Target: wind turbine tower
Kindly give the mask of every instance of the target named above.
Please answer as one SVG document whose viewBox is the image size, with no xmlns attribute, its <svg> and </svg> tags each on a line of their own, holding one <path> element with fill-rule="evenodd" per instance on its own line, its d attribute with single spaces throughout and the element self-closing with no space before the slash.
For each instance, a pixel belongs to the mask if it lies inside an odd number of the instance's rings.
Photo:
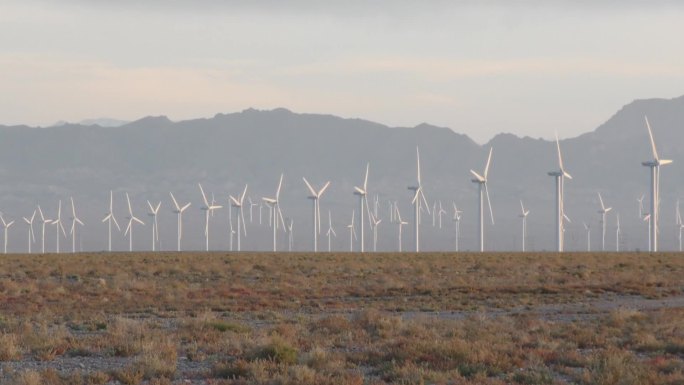
<svg viewBox="0 0 684 385">
<path fill-rule="evenodd" d="M 658 232 L 659 214 L 658 216 L 659 202 L 660 166 L 663 166 L 672 163 L 672 160 L 662 159 L 659 158 L 656 147 L 652 130 L 647 117 L 645 117 L 645 120 L 649 136 L 653 158 L 653 160 L 642 162 L 642 165 L 650 168 L 651 175 L 650 186 L 650 224 L 649 233 L 651 238 L 649 251 L 654 252 L 658 252 Z"/>
<path fill-rule="evenodd" d="M 564 209 L 564 182 L 565 178 L 572 179 L 571 175 L 564 169 L 558 136 L 556 133 L 557 155 L 558 153 L 559 170 L 557 171 L 548 172 L 548 175 L 555 177 L 556 195 L 555 216 L 556 238 L 556 248 L 558 252 L 562 252 L 564 249 L 564 222 L 565 218 Z"/>
<path fill-rule="evenodd" d="M 471 169 L 470 172 L 475 177 L 471 181 L 478 184 L 478 210 L 479 214 L 478 231 L 478 240 L 480 253 L 484 251 L 484 194 L 486 194 L 492 224 L 494 224 L 493 212 L 487 186 L 488 173 L 491 162 L 492 152 L 493 148 L 490 148 L 488 159 L 484 170 L 483 175 L 481 175 Z"/>
</svg>

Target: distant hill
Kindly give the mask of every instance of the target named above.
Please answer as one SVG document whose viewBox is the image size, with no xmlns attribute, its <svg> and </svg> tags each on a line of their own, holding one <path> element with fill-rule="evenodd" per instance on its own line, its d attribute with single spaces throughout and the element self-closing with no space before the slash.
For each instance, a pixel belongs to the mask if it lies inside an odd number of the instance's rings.
<svg viewBox="0 0 684 385">
<path fill-rule="evenodd" d="M 100 220 L 106 209 L 109 189 L 115 190 L 115 210 L 120 221 L 124 221 L 124 191 L 130 192 L 136 213 L 142 217 L 146 199 L 163 201 L 160 222 L 163 242 L 170 247 L 175 243 L 175 218 L 170 211 L 169 191 L 194 205 L 185 217 L 187 248 L 199 249 L 202 245 L 203 233 L 198 181 L 215 194 L 215 199 L 227 206 L 227 194 L 238 194 L 247 182 L 252 200 L 274 194 L 279 174 L 286 173 L 281 202 L 285 216 L 294 218 L 296 247 L 303 250 L 310 246 L 311 209 L 302 175 L 317 185 L 332 179 L 332 186 L 320 202 L 324 215 L 331 209 L 338 234 L 336 249 L 348 248 L 348 235 L 343 229 L 357 203 L 352 186 L 361 184 L 366 162 L 370 162 L 370 194 L 379 194 L 381 214 L 385 219 L 379 228 L 382 250 L 396 247 L 396 225 L 389 224 L 388 201 L 398 200 L 403 219 L 411 219 L 407 186 L 415 182 L 415 147 L 420 147 L 425 192 L 431 203 L 440 199 L 448 213 L 443 219 L 443 229 L 432 228 L 432 218 L 427 218 L 423 229 L 425 250 L 449 250 L 453 245 L 452 200 L 464 210 L 461 247 L 474 249 L 475 186 L 470 181 L 468 169 L 482 170 L 489 147 L 495 147 L 489 185 L 497 225 L 488 227 L 486 241 L 488 249 L 517 249 L 519 245 L 519 199 L 531 209 L 529 220 L 529 246 L 538 249 L 552 249 L 552 220 L 553 180 L 545 173 L 558 167 L 553 142 L 501 133 L 481 147 L 456 127 L 446 128 L 424 124 L 414 127 L 391 127 L 360 119 L 346 119 L 329 115 L 295 113 L 284 109 L 265 111 L 250 109 L 235 113 L 218 114 L 211 118 L 174 122 L 165 117 L 148 117 L 113 128 L 115 120 L 95 120 L 44 128 L 21 126 L 0 126 L 0 211 L 15 219 L 29 215 L 38 202 L 54 217 L 58 198 L 65 202 L 74 195 L 80 215 L 87 223 L 83 239 L 84 249 L 103 249 L 106 229 Z M 675 247 L 674 203 L 684 189 L 684 107 L 684 97 L 669 99 L 638 100 L 625 106 L 594 131 L 561 141 L 566 167 L 574 178 L 566 184 L 566 211 L 573 221 L 566 236 L 569 249 L 582 249 L 585 244 L 582 221 L 594 226 L 594 245 L 598 245 L 597 190 L 622 218 L 623 248 L 645 248 L 646 230 L 638 217 L 637 197 L 646 192 L 649 171 L 639 163 L 651 157 L 643 115 L 648 114 L 661 155 L 676 161 L 662 170 L 662 247 Z M 216 249 L 228 249 L 227 210 L 222 211 L 212 223 Z M 268 229 L 254 225 L 249 228 L 246 248 L 269 249 Z M 11 229 L 10 249 L 25 249 L 26 229 L 22 222 Z M 149 247 L 149 228 L 136 230 L 136 248 Z M 609 230 L 608 246 L 615 248 L 615 230 Z M 124 248 L 123 235 L 117 235 L 117 248 Z M 404 244 L 410 245 L 410 230 L 405 231 Z M 616 217 L 611 213 L 609 223 L 612 229 Z M 54 228 L 49 228 L 50 238 L 54 244 Z"/>
</svg>

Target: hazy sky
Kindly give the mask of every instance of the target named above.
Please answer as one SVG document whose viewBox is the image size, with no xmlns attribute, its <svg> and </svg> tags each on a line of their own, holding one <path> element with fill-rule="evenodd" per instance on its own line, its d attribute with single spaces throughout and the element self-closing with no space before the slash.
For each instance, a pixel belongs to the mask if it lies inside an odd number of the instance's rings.
<svg viewBox="0 0 684 385">
<path fill-rule="evenodd" d="M 78 121 L 87 118 L 107 117 L 131 120 L 148 115 L 166 115 L 175 120 L 212 116 L 218 112 L 234 112 L 250 107 L 264 110 L 282 106 L 298 112 L 330 113 L 346 117 L 359 117 L 390 125 L 411 126 L 424 122 L 450 127 L 483 143 L 499 131 L 550 138 L 556 129 L 563 138 L 592 130 L 632 99 L 658 97 L 669 98 L 684 95 L 684 7 L 667 1 L 408 1 L 402 0 L 286 1 L 144 0 L 1 0 L 0 5 L 0 124 L 49 125 L 59 120 Z"/>
</svg>

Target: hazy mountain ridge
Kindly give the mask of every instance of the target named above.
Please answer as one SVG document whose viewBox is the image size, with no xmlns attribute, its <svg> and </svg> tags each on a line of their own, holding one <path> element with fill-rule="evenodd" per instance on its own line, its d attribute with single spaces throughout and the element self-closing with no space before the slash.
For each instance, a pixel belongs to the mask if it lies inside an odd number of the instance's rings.
<svg viewBox="0 0 684 385">
<path fill-rule="evenodd" d="M 205 118 L 174 122 L 165 117 L 146 117 L 117 127 L 71 124 L 56 127 L 0 126 L 0 175 L 3 179 L 0 207 L 15 216 L 29 215 L 35 203 L 51 204 L 74 194 L 86 214 L 96 219 L 104 210 L 108 190 L 129 191 L 142 211 L 145 198 L 167 200 L 170 189 L 199 204 L 197 182 L 201 182 L 220 199 L 239 192 L 246 182 L 250 184 L 250 194 L 257 198 L 273 194 L 281 171 L 286 175 L 283 193 L 284 209 L 299 222 L 301 247 L 308 246 L 309 204 L 301 177 L 305 176 L 316 185 L 328 179 L 334 181 L 322 205 L 333 210 L 336 221 L 346 221 L 357 200 L 351 193 L 354 184 L 361 184 L 366 161 L 371 163 L 369 188 L 384 199 L 399 200 L 404 218 L 409 218 L 407 186 L 415 182 L 415 147 L 420 147 L 425 188 L 429 200 L 441 199 L 451 215 L 450 202 L 454 199 L 464 210 L 464 245 L 474 224 L 475 189 L 470 181 L 468 169 L 482 171 L 489 146 L 495 147 L 489 185 L 498 225 L 488 230 L 497 234 L 495 247 L 514 249 L 520 198 L 531 208 L 530 225 L 537 248 L 551 247 L 551 236 L 543 234 L 552 217 L 553 182 L 545 173 L 557 168 L 555 145 L 549 141 L 503 133 L 481 146 L 462 133 L 424 123 L 414 127 L 391 127 L 361 119 L 347 119 L 323 114 L 298 114 L 282 108 L 264 111 L 252 109 Z M 625 231 L 640 225 L 636 217 L 636 197 L 647 190 L 648 172 L 639 163 L 651 157 L 643 115 L 648 114 L 661 156 L 675 160 L 675 164 L 663 169 L 663 223 L 670 220 L 672 204 L 684 186 L 684 165 L 684 151 L 679 146 L 684 140 L 684 96 L 680 98 L 639 100 L 625 106 L 594 131 L 560 141 L 566 167 L 575 178 L 566 185 L 566 207 L 576 226 L 594 219 L 596 192 L 601 191 L 608 204 L 623 212 Z M 434 235 L 434 248 L 447 248 L 451 244 L 447 234 Z M 98 225 L 91 219 L 92 230 L 101 236 Z M 388 238 L 384 243 L 388 249 L 392 244 Z M 385 232 L 395 231 L 388 223 Z"/>
</svg>

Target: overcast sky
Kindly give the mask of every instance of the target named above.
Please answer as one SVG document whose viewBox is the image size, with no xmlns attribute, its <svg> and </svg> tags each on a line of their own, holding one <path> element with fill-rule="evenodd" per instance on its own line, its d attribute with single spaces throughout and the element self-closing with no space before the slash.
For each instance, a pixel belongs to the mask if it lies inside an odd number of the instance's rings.
<svg viewBox="0 0 684 385">
<path fill-rule="evenodd" d="M 449 127 L 483 143 L 499 132 L 550 138 L 556 129 L 563 138 L 592 130 L 633 99 L 658 97 L 669 98 L 684 95 L 684 7 L 667 1 L 416 1 L 393 0 L 359 1 L 286 1 L 145 0 L 1 0 L 0 5 L 0 124 L 50 125 L 59 120 L 73 121 L 103 117 L 131 120 L 148 115 L 166 115 L 175 120 L 202 117 L 249 108 L 266 109 L 284 107 L 297 112 L 315 112 L 367 119 L 394 126 L 413 126 L 423 122 Z"/>
</svg>

